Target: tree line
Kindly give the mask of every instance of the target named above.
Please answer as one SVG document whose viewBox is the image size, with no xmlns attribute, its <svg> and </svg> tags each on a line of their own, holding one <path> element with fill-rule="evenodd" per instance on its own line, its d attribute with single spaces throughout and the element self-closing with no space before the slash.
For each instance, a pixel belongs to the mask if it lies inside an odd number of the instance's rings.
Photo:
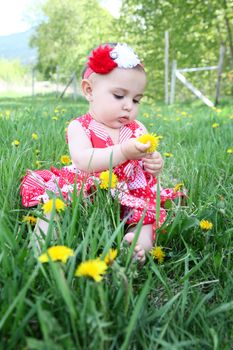
<svg viewBox="0 0 233 350">
<path fill-rule="evenodd" d="M 179 68 L 207 66 L 216 66 L 218 63 L 220 46 L 224 45 L 226 49 L 222 79 L 222 94 L 227 95 L 233 94 L 233 0 L 140 0 L 123 0 L 119 19 L 115 18 L 95 0 L 47 0 L 42 9 L 45 18 L 37 27 L 34 35 L 31 40 L 31 45 L 38 48 L 38 69 L 46 76 L 56 71 L 56 67 L 59 66 L 60 71 L 66 73 L 76 72 L 79 78 L 87 56 L 92 48 L 100 43 L 111 42 L 126 42 L 132 46 L 142 59 L 149 76 L 148 82 L 147 97 L 156 100 L 163 98 L 164 90 L 164 34 L 167 29 L 170 37 L 169 48 L 169 61 L 176 60 Z M 194 73 L 187 73 L 187 77 L 199 88 L 209 96 L 214 95 L 216 78 L 216 71 Z M 181 95 L 185 94 L 182 87 L 180 87 Z"/>
</svg>

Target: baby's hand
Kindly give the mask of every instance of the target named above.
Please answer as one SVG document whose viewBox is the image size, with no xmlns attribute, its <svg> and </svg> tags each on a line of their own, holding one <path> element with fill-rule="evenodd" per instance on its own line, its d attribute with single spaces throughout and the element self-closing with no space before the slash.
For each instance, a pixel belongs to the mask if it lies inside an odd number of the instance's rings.
<svg viewBox="0 0 233 350">
<path fill-rule="evenodd" d="M 146 150 L 150 147 L 150 142 L 147 142 L 147 144 L 144 144 L 140 142 L 138 142 L 136 138 L 132 138 L 126 141 L 121 144 L 121 150 L 123 154 L 126 158 L 128 160 L 134 160 L 141 159 L 147 156 Z"/>
<path fill-rule="evenodd" d="M 157 176 L 161 173 L 163 166 L 164 162 L 159 152 L 156 151 L 156 152 L 149 154 L 148 154 L 142 159 L 144 168 L 145 171 L 153 175 L 153 176 Z"/>
</svg>

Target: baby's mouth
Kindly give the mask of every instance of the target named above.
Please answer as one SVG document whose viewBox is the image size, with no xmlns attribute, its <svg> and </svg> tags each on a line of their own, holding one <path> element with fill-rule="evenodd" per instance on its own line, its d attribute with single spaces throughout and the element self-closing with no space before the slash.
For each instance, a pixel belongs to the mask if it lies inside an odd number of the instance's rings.
<svg viewBox="0 0 233 350">
<path fill-rule="evenodd" d="M 119 121 L 123 124 L 128 124 L 129 122 L 129 117 L 125 116 L 121 117 L 120 116 Z"/>
</svg>

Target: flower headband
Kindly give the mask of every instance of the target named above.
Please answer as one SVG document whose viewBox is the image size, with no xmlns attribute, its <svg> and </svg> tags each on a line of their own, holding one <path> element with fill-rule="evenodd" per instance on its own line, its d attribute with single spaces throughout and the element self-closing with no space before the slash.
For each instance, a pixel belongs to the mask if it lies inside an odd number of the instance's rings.
<svg viewBox="0 0 233 350">
<path fill-rule="evenodd" d="M 122 68 L 133 68 L 138 65 L 142 66 L 142 65 L 138 57 L 134 52 L 132 48 L 131 48 L 126 44 L 122 44 L 118 43 L 114 48 L 109 45 L 101 45 L 96 49 L 92 51 L 91 55 L 88 60 L 87 65 L 87 69 L 85 70 L 83 78 L 86 79 L 94 72 L 100 74 L 106 74 L 110 73 L 113 69 L 117 67 Z"/>
</svg>

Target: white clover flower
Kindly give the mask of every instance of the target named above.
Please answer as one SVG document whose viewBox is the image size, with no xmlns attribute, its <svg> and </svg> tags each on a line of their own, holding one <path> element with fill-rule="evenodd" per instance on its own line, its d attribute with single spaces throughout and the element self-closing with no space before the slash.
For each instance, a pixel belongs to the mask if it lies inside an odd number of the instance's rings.
<svg viewBox="0 0 233 350">
<path fill-rule="evenodd" d="M 127 44 L 123 43 L 123 44 L 118 43 L 116 46 L 110 53 L 111 58 L 116 62 L 119 68 L 131 68 L 135 67 L 141 63 L 138 57 L 134 52 L 132 48 L 130 48 Z"/>
</svg>

